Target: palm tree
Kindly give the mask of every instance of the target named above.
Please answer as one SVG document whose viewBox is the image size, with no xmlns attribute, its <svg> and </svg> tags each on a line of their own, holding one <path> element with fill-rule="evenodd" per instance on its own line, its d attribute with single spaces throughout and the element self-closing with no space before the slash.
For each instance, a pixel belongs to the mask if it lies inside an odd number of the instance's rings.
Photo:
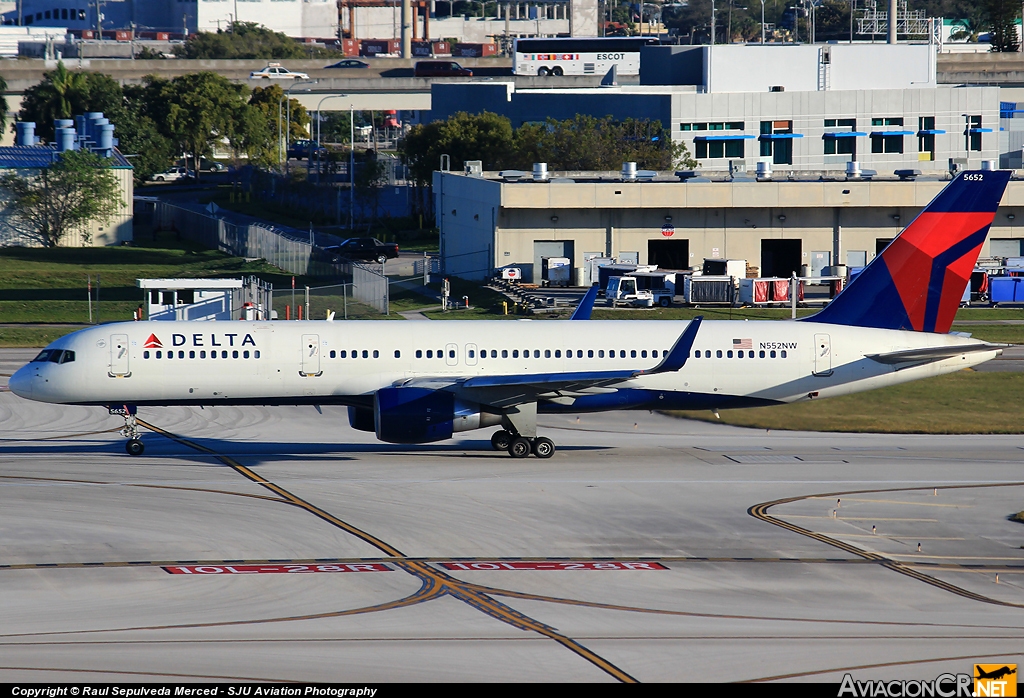
<svg viewBox="0 0 1024 698">
<path fill-rule="evenodd" d="M 89 90 L 88 78 L 85 73 L 68 71 L 63 62 L 59 62 L 55 70 L 44 74 L 44 79 L 34 87 L 27 90 L 19 116 L 21 121 L 35 121 L 37 125 L 37 133 L 43 138 L 53 138 L 53 120 L 70 118 L 75 114 L 81 114 L 88 110 Z"/>
</svg>

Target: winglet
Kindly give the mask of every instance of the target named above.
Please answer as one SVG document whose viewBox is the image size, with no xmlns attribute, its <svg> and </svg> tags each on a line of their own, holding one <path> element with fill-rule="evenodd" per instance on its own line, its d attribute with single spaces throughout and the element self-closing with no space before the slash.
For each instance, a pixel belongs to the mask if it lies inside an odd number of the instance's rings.
<svg viewBox="0 0 1024 698">
<path fill-rule="evenodd" d="M 686 329 L 680 336 L 670 351 L 656 367 L 649 371 L 645 372 L 645 375 L 678 371 L 683 367 L 689 355 L 704 316 L 697 316 L 690 321 Z"/>
<path fill-rule="evenodd" d="M 588 290 L 572 314 L 569 320 L 590 320 L 591 314 L 598 292 L 599 286 L 596 282 Z"/>
</svg>

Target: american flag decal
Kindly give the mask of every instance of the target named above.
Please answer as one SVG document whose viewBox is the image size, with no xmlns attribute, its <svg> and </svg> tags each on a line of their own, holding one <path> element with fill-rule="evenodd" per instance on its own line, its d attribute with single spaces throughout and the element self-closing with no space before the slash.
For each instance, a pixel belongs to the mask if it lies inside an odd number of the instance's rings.
<svg viewBox="0 0 1024 698">
<path fill-rule="evenodd" d="M 747 350 L 752 349 L 752 338 L 735 339 L 734 337 L 733 342 L 733 349 L 743 349 Z"/>
</svg>

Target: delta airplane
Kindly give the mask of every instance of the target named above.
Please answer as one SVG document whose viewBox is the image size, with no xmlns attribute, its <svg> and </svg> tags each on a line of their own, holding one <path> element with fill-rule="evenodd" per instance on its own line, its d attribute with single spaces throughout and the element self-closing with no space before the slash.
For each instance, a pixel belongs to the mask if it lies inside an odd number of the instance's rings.
<svg viewBox="0 0 1024 698">
<path fill-rule="evenodd" d="M 54 341 L 9 380 L 10 391 L 23 398 L 51 403 L 102 406 L 125 418 L 126 451 L 135 456 L 144 452 L 135 416 L 139 406 L 198 405 L 347 405 L 351 426 L 391 443 L 417 444 L 450 439 L 455 432 L 498 426 L 491 445 L 516 457 L 552 457 L 555 447 L 550 439 L 537 436 L 537 414 L 642 409 L 726 409 L 816 400 L 953 372 L 988 361 L 1001 353 L 1001 346 L 948 333 L 1010 175 L 1005 171 L 970 171 L 959 174 L 861 274 L 818 314 L 796 321 L 589 321 L 595 288 L 588 294 L 571 320 L 392 322 L 365 321 L 221 322 L 125 322 L 81 330 Z"/>
</svg>

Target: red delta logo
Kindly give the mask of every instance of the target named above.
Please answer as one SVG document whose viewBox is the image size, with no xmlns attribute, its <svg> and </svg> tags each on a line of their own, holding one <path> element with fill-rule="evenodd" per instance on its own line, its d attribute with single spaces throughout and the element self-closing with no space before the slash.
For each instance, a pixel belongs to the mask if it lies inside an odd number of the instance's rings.
<svg viewBox="0 0 1024 698">
<path fill-rule="evenodd" d="M 150 334 L 144 345 L 144 348 L 162 348 L 162 342 L 157 338 L 155 334 Z"/>
</svg>

